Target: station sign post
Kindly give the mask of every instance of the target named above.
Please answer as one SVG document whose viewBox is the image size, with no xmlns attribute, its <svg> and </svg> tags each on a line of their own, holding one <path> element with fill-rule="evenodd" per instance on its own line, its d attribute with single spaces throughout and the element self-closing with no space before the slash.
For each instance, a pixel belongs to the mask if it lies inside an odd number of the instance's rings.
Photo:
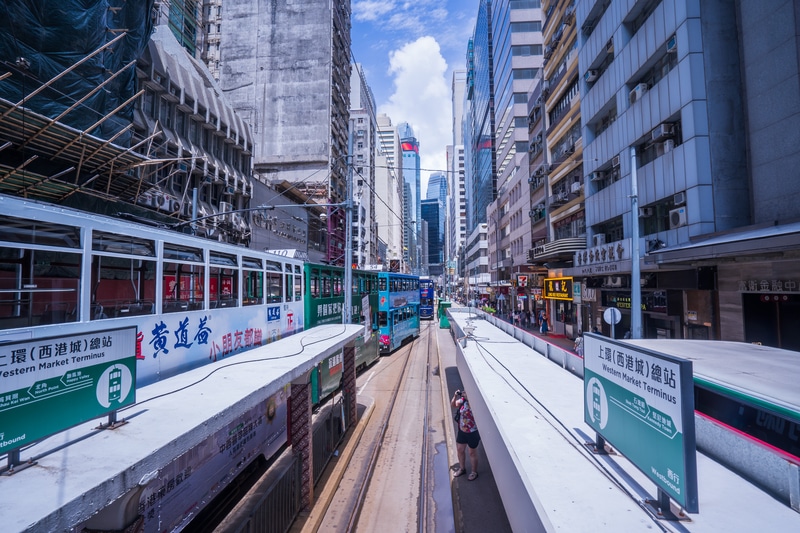
<svg viewBox="0 0 800 533">
<path fill-rule="evenodd" d="M 658 491 L 658 509 L 663 516 L 671 515 L 669 502 L 670 497 L 689 513 L 698 513 L 697 465 L 694 417 L 693 372 L 691 361 L 648 350 L 631 343 L 623 342 L 587 332 L 584 336 L 584 419 L 597 433 L 596 445 L 600 454 L 606 440 L 656 484 Z"/>
<path fill-rule="evenodd" d="M 15 466 L 20 447 L 78 424 L 116 411 L 135 402 L 137 328 L 135 326 L 58 337 L 29 339 L 0 345 L 0 454 L 9 453 L 9 470 Z"/>
</svg>

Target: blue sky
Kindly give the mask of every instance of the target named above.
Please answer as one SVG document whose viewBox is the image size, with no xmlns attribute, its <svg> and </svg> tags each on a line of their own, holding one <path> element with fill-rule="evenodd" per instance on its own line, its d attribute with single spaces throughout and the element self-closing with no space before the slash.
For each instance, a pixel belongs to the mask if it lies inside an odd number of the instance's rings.
<svg viewBox="0 0 800 533">
<path fill-rule="evenodd" d="M 478 8 L 478 0 L 352 0 L 352 50 L 355 61 L 362 64 L 369 84 L 373 91 L 378 111 L 389 115 L 395 125 L 401 122 L 410 122 L 420 143 L 421 168 L 446 170 L 445 146 L 452 143 L 451 77 L 453 69 L 464 69 L 467 44 L 473 30 Z M 422 171 L 423 196 L 430 172 Z"/>
</svg>

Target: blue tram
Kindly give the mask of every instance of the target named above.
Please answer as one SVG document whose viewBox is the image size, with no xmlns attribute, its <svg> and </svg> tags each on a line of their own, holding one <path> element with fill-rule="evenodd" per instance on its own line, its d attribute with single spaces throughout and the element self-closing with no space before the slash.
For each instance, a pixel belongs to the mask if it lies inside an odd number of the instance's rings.
<svg viewBox="0 0 800 533">
<path fill-rule="evenodd" d="M 435 284 L 432 279 L 419 279 L 420 297 L 419 318 L 422 319 L 432 320 L 434 315 Z"/>
<path fill-rule="evenodd" d="M 418 336 L 420 331 L 419 312 L 420 295 L 419 288 L 419 277 L 410 275 L 388 272 L 380 272 L 378 278 L 378 293 L 379 297 L 378 308 L 378 324 L 380 332 L 379 343 L 381 354 L 390 353 L 405 342 Z"/>
</svg>

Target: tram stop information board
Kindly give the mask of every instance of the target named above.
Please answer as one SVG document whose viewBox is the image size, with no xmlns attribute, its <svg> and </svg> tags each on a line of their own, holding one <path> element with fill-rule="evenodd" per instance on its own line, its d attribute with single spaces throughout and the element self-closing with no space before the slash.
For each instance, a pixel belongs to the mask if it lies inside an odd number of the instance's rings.
<svg viewBox="0 0 800 533">
<path fill-rule="evenodd" d="M 689 512 L 698 512 L 697 468 L 694 417 L 693 374 L 691 361 L 644 349 L 633 344 L 617 341 L 597 334 L 584 334 L 584 419 L 601 437 L 609 442 L 657 485 L 658 489 L 671 498 Z"/>
<path fill-rule="evenodd" d="M 0 455 L 83 422 L 99 417 L 135 402 L 136 358 L 137 327 L 130 327 L 55 337 L 31 339 L 0 345 Z"/>
</svg>

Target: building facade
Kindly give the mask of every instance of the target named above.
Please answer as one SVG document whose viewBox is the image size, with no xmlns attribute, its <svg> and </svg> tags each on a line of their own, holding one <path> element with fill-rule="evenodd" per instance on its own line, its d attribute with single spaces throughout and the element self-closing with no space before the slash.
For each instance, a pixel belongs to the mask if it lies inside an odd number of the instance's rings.
<svg viewBox="0 0 800 533">
<path fill-rule="evenodd" d="M 413 273 L 420 274 L 422 253 L 421 246 L 422 227 L 421 206 L 421 173 L 419 152 L 420 148 L 412 127 L 407 123 L 400 123 L 397 129 L 400 142 L 400 152 L 402 159 L 402 163 L 404 183 L 404 211 L 403 232 L 404 258 Z"/>
<path fill-rule="evenodd" d="M 402 165 L 397 165 L 397 159 L 400 152 L 400 143 L 396 128 L 392 123 L 391 118 L 384 114 L 378 114 L 377 119 L 378 143 L 375 169 L 376 181 L 376 217 L 378 237 L 385 245 L 386 251 L 384 255 L 379 255 L 377 261 L 385 266 L 391 261 L 397 261 L 402 262 L 404 258 L 404 200 Z"/>
<path fill-rule="evenodd" d="M 220 84 L 238 112 L 252 128 L 254 141 L 254 177 L 281 192 L 291 189 L 298 190 L 318 203 L 340 204 L 344 201 L 346 192 L 350 98 L 350 0 L 309 0 L 302 5 L 284 4 L 269 6 L 257 0 L 225 4 L 222 14 L 221 28 L 224 35 L 221 41 Z M 336 264 L 344 264 L 344 209 L 329 207 L 327 217 L 328 247 L 327 260 Z"/>
<path fill-rule="evenodd" d="M 350 263 L 363 267 L 377 263 L 377 240 L 375 159 L 377 155 L 377 127 L 374 97 L 360 65 L 356 64 L 352 68 L 351 83 L 351 105 L 350 118 L 352 153 L 352 173 L 355 210 L 353 216 L 353 256 Z"/>
<path fill-rule="evenodd" d="M 422 201 L 422 218 L 427 224 L 427 230 L 426 234 L 428 274 L 433 277 L 440 276 L 444 273 L 444 254 L 443 254 L 445 231 L 445 222 L 443 216 L 444 211 L 441 200 L 434 198 L 429 198 Z"/>
</svg>

